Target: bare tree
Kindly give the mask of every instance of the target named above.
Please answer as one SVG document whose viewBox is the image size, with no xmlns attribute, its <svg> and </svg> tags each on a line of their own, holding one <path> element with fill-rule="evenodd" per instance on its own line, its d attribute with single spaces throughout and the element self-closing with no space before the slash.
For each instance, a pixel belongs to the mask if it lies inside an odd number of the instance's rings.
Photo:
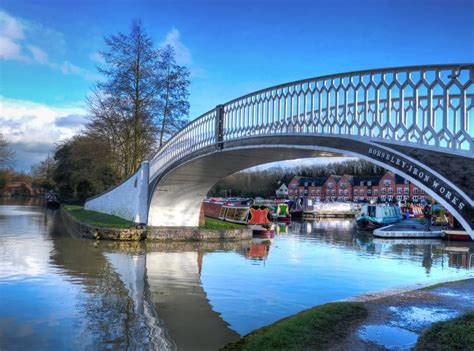
<svg viewBox="0 0 474 351">
<path fill-rule="evenodd" d="M 123 164 L 122 176 L 125 177 L 132 173 L 139 167 L 140 163 L 150 152 L 156 138 L 157 132 L 153 118 L 158 104 L 156 87 L 154 83 L 156 79 L 157 61 L 158 53 L 154 48 L 152 40 L 146 33 L 140 21 L 133 21 L 130 33 L 126 35 L 121 33 L 104 38 L 108 49 L 100 53 L 106 64 L 98 68 L 99 72 L 105 76 L 105 81 L 99 82 L 88 101 L 92 116 L 88 129 L 89 133 L 108 141 L 114 154 L 115 163 Z"/>
<path fill-rule="evenodd" d="M 2 133 L 0 133 L 0 168 L 5 168 L 9 166 L 13 161 L 14 154 L 7 139 L 6 139 Z"/>
<path fill-rule="evenodd" d="M 169 44 L 160 51 L 159 60 L 159 73 L 157 81 L 157 89 L 159 93 L 158 118 L 160 125 L 160 129 L 159 148 L 161 148 L 166 138 L 180 130 L 186 124 L 190 106 L 187 100 L 189 95 L 188 88 L 190 83 L 189 78 L 190 74 L 187 68 L 177 65 L 175 59 L 175 54 L 173 49 Z"/>
<path fill-rule="evenodd" d="M 150 157 L 163 142 L 184 125 L 189 109 L 188 96 L 189 72 L 186 68 L 176 64 L 174 50 L 169 46 L 159 49 L 155 49 L 152 39 L 147 35 L 141 21 L 133 21 L 129 35 L 121 33 L 104 38 L 108 49 L 101 53 L 105 63 L 102 67 L 98 67 L 99 72 L 105 76 L 105 80 L 98 83 L 87 100 L 92 115 L 87 130 L 88 135 L 105 141 L 109 144 L 111 152 L 111 162 L 115 171 L 123 178 L 134 172 L 143 160 Z"/>
</svg>

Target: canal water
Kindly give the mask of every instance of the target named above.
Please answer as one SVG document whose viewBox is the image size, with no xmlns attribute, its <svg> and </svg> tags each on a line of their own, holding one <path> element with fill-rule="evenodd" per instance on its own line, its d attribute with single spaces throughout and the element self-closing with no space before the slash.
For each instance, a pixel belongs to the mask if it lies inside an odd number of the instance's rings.
<svg viewBox="0 0 474 351">
<path fill-rule="evenodd" d="M 0 349 L 151 349 L 214 350 L 248 332 L 312 306 L 369 292 L 408 285 L 474 276 L 474 245 L 465 243 L 449 243 L 438 240 L 382 240 L 357 231 L 350 220 L 326 220 L 310 222 L 295 222 L 288 226 L 279 226 L 277 235 L 271 240 L 257 239 L 243 242 L 127 243 L 86 240 L 70 235 L 56 212 L 46 210 L 31 200 L 20 204 L 4 201 L 0 206 Z"/>
</svg>

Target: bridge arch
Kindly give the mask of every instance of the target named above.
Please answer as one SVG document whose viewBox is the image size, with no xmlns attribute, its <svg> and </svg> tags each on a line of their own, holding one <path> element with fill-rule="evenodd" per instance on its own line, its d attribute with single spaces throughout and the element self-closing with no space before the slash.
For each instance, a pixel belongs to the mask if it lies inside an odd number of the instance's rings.
<svg viewBox="0 0 474 351">
<path fill-rule="evenodd" d="M 317 157 L 354 156 L 376 164 L 402 176 L 424 190 L 445 207 L 468 229 L 473 224 L 465 219 L 473 218 L 472 205 L 465 200 L 468 196 L 458 187 L 429 166 L 392 148 L 374 143 L 369 143 L 332 137 L 306 137 L 285 135 L 276 137 L 262 137 L 250 138 L 224 147 L 221 151 L 191 156 L 166 172 L 164 176 L 151 184 L 148 225 L 153 226 L 197 226 L 199 222 L 199 212 L 201 204 L 209 190 L 221 179 L 243 169 L 270 162 L 294 159 Z M 439 152 L 433 153 L 425 150 L 424 155 L 431 158 L 441 157 Z M 469 160 L 458 158 L 456 162 L 469 162 Z M 445 198 L 449 191 L 450 197 Z M 438 184 L 434 189 L 432 184 Z"/>
</svg>

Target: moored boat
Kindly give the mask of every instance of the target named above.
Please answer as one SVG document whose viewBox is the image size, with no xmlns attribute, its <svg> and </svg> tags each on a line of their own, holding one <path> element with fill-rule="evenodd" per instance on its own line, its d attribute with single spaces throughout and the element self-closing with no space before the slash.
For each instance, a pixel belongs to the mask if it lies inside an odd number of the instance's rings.
<svg viewBox="0 0 474 351">
<path fill-rule="evenodd" d="M 464 230 L 460 229 L 448 229 L 443 231 L 442 236 L 443 239 L 455 241 L 473 241 L 469 234 Z"/>
<path fill-rule="evenodd" d="M 276 218 L 277 222 L 287 223 L 291 223 L 291 218 L 292 218 L 289 212 L 289 206 L 285 203 L 280 203 L 278 204 L 277 205 L 276 213 L 277 217 Z"/>
<path fill-rule="evenodd" d="M 45 194 L 45 206 L 50 209 L 59 209 L 60 205 L 60 201 L 58 195 L 52 191 L 50 191 Z"/>
<path fill-rule="evenodd" d="M 248 228 L 252 229 L 252 234 L 259 237 L 270 238 L 274 238 L 274 233 L 273 225 L 269 219 L 269 213 L 270 209 L 265 206 L 252 206 L 249 211 Z"/>
<path fill-rule="evenodd" d="M 214 218 L 233 223 L 242 224 L 247 224 L 248 220 L 249 213 L 250 207 L 250 199 L 241 199 L 229 201 L 230 200 L 215 199 L 211 199 L 203 202 L 204 214 L 205 216 Z"/>
<path fill-rule="evenodd" d="M 377 228 L 398 222 L 402 219 L 402 215 L 398 206 L 393 206 L 382 204 L 366 204 L 362 206 L 359 214 L 356 217 L 356 223 L 359 228 L 369 229 L 373 229 Z"/>
<path fill-rule="evenodd" d="M 305 199 L 304 209 L 304 213 L 303 217 L 306 219 L 312 219 L 324 217 L 331 217 L 335 218 L 340 217 L 354 217 L 355 211 L 354 204 L 346 202 L 316 202 L 310 199 Z"/>
</svg>

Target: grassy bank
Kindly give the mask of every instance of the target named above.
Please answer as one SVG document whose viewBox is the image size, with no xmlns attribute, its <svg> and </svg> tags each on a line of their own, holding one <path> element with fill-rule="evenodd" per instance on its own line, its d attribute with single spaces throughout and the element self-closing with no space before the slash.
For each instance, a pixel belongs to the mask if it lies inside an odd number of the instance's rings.
<svg viewBox="0 0 474 351">
<path fill-rule="evenodd" d="M 62 208 L 76 218 L 80 222 L 88 224 L 95 227 L 106 228 L 133 228 L 133 223 L 123 219 L 116 216 L 85 210 L 82 206 L 70 205 L 64 205 Z"/>
<path fill-rule="evenodd" d="M 447 321 L 435 323 L 419 338 L 415 348 L 415 350 L 423 351 L 440 350 L 474 350 L 474 311 L 463 316 Z"/>
<path fill-rule="evenodd" d="M 199 228 L 203 229 L 216 230 L 239 229 L 245 229 L 246 227 L 245 225 L 235 224 L 208 217 L 205 217 L 205 224 Z"/>
<path fill-rule="evenodd" d="M 350 331 L 350 326 L 364 319 L 368 314 L 367 310 L 362 303 L 346 302 L 340 302 L 338 303 L 331 303 L 315 307 L 279 321 L 250 333 L 243 337 L 240 341 L 227 345 L 223 350 L 309 350 L 323 350 L 327 348 L 331 342 L 345 336 Z"/>
</svg>

